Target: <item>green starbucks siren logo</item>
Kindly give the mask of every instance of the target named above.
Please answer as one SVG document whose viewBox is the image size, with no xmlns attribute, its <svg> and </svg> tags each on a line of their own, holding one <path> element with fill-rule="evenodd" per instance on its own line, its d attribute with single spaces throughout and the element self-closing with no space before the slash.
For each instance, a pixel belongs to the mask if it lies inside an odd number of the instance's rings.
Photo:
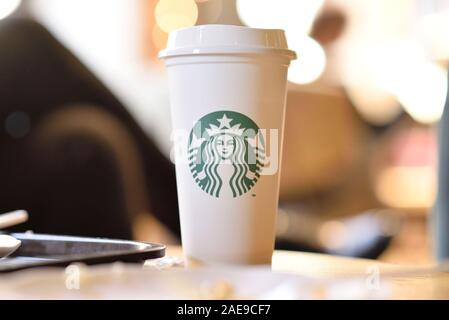
<svg viewBox="0 0 449 320">
<path fill-rule="evenodd" d="M 260 172 L 265 162 L 265 143 L 257 125 L 249 118 L 241 113 L 229 111 L 219 111 L 205 115 L 195 124 L 189 136 L 188 153 L 189 166 L 194 179 L 200 188 L 212 196 L 219 197 L 226 192 L 234 197 L 241 196 L 250 190 L 256 183 L 260 177 Z"/>
</svg>

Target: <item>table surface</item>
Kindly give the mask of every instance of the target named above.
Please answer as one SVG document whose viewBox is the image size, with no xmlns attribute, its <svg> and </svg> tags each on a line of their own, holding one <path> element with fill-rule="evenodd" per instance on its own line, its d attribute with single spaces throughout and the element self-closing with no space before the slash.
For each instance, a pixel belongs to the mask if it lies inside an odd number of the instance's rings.
<svg viewBox="0 0 449 320">
<path fill-rule="evenodd" d="M 313 277 L 319 279 L 358 278 L 368 282 L 377 281 L 381 283 L 387 283 L 392 293 L 392 298 L 403 299 L 449 299 L 449 268 L 433 265 L 425 265 L 418 266 L 389 264 L 374 260 L 342 257 L 323 254 L 309 253 L 289 251 L 275 251 L 273 255 L 272 266 L 273 271 L 293 273 L 303 276 Z M 182 251 L 180 247 L 167 247 L 167 256 L 182 257 Z"/>
<path fill-rule="evenodd" d="M 325 254 L 309 253 L 293 251 L 286 251 L 276 250 L 273 255 L 272 266 L 273 271 L 295 273 L 302 275 L 321 278 L 341 276 L 358 276 L 368 274 L 374 267 L 381 272 L 392 272 L 400 270 L 405 266 L 384 263 L 374 260 L 334 256 Z M 182 249 L 178 246 L 168 246 L 166 254 L 168 256 L 182 257 Z M 407 267 L 409 270 L 411 267 Z"/>
<path fill-rule="evenodd" d="M 411 266 L 388 264 L 374 260 L 347 258 L 321 254 L 307 253 L 288 251 L 275 251 L 273 257 L 272 268 L 274 272 L 288 273 L 301 276 L 297 279 L 306 281 L 312 287 L 300 287 L 314 298 L 353 298 L 362 299 L 366 298 L 385 299 L 449 299 L 449 265 L 441 265 Z M 51 289 L 47 290 L 49 294 L 53 293 L 58 298 L 63 298 L 67 295 L 76 294 L 77 298 L 90 299 L 94 291 L 90 286 L 96 285 L 95 279 L 101 284 L 107 285 L 109 280 L 117 292 L 112 291 L 107 293 L 119 296 L 126 292 L 136 294 L 131 280 L 132 276 L 140 277 L 139 272 L 144 271 L 138 266 L 128 266 L 111 264 L 84 269 L 82 279 L 87 285 L 85 290 L 79 290 L 74 293 L 66 290 L 66 279 L 61 276 L 60 270 L 53 270 L 52 278 L 49 270 L 29 270 L 20 275 L 12 274 L 8 281 L 0 282 L 0 296 L 11 297 L 11 288 L 16 288 L 18 295 L 27 294 L 34 298 L 42 294 L 42 287 L 48 284 Z M 183 263 L 181 247 L 167 247 L 166 258 L 149 260 L 145 263 L 145 268 L 168 269 L 182 268 Z M 201 275 L 201 267 L 194 273 L 182 272 L 177 275 L 184 276 Z M 168 287 L 173 286 L 173 273 L 168 278 L 164 278 Z M 184 287 L 184 281 L 176 282 L 177 289 Z M 30 286 L 27 290 L 23 290 L 26 283 Z M 121 283 L 126 287 L 120 288 L 117 283 Z M 129 268 L 129 273 L 125 276 L 126 268 Z M 149 294 L 146 290 L 141 294 Z"/>
</svg>

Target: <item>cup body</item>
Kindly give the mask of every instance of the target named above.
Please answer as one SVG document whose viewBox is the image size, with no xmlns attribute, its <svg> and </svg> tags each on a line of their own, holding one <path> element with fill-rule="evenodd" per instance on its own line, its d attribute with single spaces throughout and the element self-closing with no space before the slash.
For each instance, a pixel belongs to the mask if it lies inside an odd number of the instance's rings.
<svg viewBox="0 0 449 320">
<path fill-rule="evenodd" d="M 270 264 L 274 245 L 279 192 L 279 181 L 285 108 L 287 72 L 291 57 L 271 51 L 257 52 L 239 52 L 235 49 L 231 52 L 209 52 L 181 55 L 165 58 L 168 74 L 174 145 L 172 153 L 175 159 L 183 251 L 188 262 L 238 264 Z"/>
</svg>

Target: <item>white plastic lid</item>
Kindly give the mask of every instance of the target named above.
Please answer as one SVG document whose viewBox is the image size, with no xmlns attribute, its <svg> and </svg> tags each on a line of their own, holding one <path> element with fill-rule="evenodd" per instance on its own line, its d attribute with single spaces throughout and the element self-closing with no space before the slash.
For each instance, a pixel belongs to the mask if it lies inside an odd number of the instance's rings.
<svg viewBox="0 0 449 320">
<path fill-rule="evenodd" d="M 288 49 L 286 38 L 283 30 L 275 29 L 256 29 L 242 26 L 224 25 L 202 25 L 181 29 L 171 32 L 168 39 L 167 48 L 163 50 L 159 53 L 159 58 L 164 59 L 170 57 L 184 55 L 216 54 L 221 53 L 235 54 L 242 53 L 274 53 L 286 56 L 292 60 L 296 59 L 296 53 Z"/>
</svg>

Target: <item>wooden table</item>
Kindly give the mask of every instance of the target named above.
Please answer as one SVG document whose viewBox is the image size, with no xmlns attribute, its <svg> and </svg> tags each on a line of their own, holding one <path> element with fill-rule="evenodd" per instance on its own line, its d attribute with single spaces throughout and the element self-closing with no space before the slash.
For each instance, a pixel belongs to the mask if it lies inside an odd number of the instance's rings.
<svg viewBox="0 0 449 320">
<path fill-rule="evenodd" d="M 345 277 L 350 276 L 360 276 L 370 272 L 373 268 L 377 268 L 381 272 L 388 272 L 397 271 L 401 266 L 379 262 L 375 260 L 350 258 L 322 254 L 275 250 L 272 262 L 272 270 L 279 272 L 287 272 L 296 273 L 302 275 L 323 278 L 341 276 Z M 182 252 L 181 247 L 175 246 L 168 246 L 166 256 L 182 257 Z"/>
<path fill-rule="evenodd" d="M 274 292 L 280 296 L 295 296 L 302 290 L 299 296 L 315 299 L 449 299 L 449 268 L 438 267 L 430 265 L 417 267 L 388 264 L 373 260 L 346 258 L 327 255 L 286 251 L 274 251 L 272 267 L 273 272 L 292 273 L 301 277 L 279 275 L 279 288 L 274 285 Z M 0 298 L 14 299 L 18 297 L 30 299 L 48 299 L 52 298 L 63 299 L 83 299 L 145 297 L 158 298 L 159 291 L 147 290 L 158 286 L 169 290 L 181 290 L 180 295 L 191 296 L 193 291 L 191 285 L 201 278 L 201 267 L 190 273 L 185 271 L 164 274 L 164 270 L 183 268 L 181 247 L 169 247 L 165 258 L 148 260 L 143 268 L 139 265 L 112 264 L 99 266 L 76 268 L 80 283 L 78 290 L 67 290 L 67 271 L 56 269 L 52 270 L 44 269 L 29 270 L 22 273 L 6 275 L 0 282 Z M 232 274 L 241 280 L 244 274 L 235 270 L 222 277 L 226 270 L 216 270 L 215 275 L 225 282 Z M 286 280 L 294 285 L 285 291 Z M 250 282 L 246 286 L 256 285 L 259 283 Z M 268 276 L 265 269 L 262 277 Z M 260 281 L 254 278 L 250 281 Z M 191 279 L 186 281 L 189 275 Z M 146 281 L 147 285 L 141 285 Z"/>
<path fill-rule="evenodd" d="M 311 277 L 322 280 L 348 279 L 358 279 L 366 284 L 375 286 L 379 284 L 381 288 L 386 285 L 392 293 L 391 298 L 400 299 L 449 299 L 449 268 L 444 268 L 445 271 L 435 265 L 419 266 L 420 267 L 389 264 L 380 262 L 375 260 L 340 257 L 322 254 L 308 253 L 288 251 L 274 251 L 272 266 L 273 271 L 293 273 L 303 276 Z M 182 252 L 180 247 L 169 247 L 167 250 L 167 255 L 181 257 Z"/>
</svg>

